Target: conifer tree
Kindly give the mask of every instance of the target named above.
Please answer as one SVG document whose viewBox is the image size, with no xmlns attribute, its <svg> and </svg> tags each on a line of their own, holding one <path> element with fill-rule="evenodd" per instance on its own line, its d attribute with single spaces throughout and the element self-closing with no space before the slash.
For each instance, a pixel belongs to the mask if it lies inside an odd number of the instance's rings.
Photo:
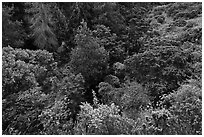
<svg viewBox="0 0 204 137">
<path fill-rule="evenodd" d="M 32 15 L 32 16 L 30 20 L 31 25 L 30 27 L 32 31 L 31 35 L 34 39 L 34 44 L 41 49 L 45 49 L 49 51 L 54 51 L 57 47 L 58 44 L 56 36 L 54 32 L 54 23 L 53 16 L 51 13 L 51 5 L 47 3 L 26 3 L 31 7 L 26 11 Z"/>
<path fill-rule="evenodd" d="M 14 7 L 12 6 L 13 7 L 9 7 L 4 3 L 3 2 L 2 9 L 2 46 L 4 47 L 8 46 L 15 47 L 22 47 L 24 44 L 24 40 L 26 36 L 25 35 L 25 31 L 22 26 L 22 22 L 20 22 L 16 20 L 11 20 L 14 12 L 13 13 Z"/>
</svg>

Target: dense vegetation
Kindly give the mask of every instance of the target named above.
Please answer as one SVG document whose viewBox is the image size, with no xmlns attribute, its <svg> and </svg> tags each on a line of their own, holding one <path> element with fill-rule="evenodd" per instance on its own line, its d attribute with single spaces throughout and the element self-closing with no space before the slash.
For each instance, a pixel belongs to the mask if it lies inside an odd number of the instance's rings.
<svg viewBox="0 0 204 137">
<path fill-rule="evenodd" d="M 61 3 L 10 3 L 2 3 L 2 133 L 9 135 L 82 135 L 114 135 L 118 134 L 137 135 L 202 135 L 202 80 L 202 3 L 125 3 L 102 3 L 81 3 L 77 2 Z"/>
</svg>

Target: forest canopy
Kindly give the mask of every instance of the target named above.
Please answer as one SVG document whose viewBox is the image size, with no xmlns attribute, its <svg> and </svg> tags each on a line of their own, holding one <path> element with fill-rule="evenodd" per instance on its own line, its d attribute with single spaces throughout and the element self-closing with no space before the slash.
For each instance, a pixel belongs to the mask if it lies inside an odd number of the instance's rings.
<svg viewBox="0 0 204 137">
<path fill-rule="evenodd" d="M 2 134 L 7 135 L 202 135 L 202 130 L 202 14 L 202 3 L 196 2 L 48 2 L 2 2 Z"/>
</svg>

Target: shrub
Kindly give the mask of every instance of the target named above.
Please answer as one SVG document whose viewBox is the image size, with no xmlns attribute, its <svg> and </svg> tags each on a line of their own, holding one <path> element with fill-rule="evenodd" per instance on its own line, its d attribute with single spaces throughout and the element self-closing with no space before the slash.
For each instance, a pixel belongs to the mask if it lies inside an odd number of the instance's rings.
<svg viewBox="0 0 204 137">
<path fill-rule="evenodd" d="M 99 88 L 98 92 L 101 97 L 102 102 L 105 104 L 109 104 L 113 103 L 113 96 L 111 94 L 111 90 L 113 90 L 113 86 L 108 83 L 104 82 L 100 82 L 98 86 Z"/>
<path fill-rule="evenodd" d="M 202 134 L 202 97 L 201 88 L 194 84 L 189 83 L 189 84 L 182 85 L 181 88 L 177 91 L 171 94 L 164 97 L 165 102 L 166 102 L 170 103 L 171 107 L 170 105 L 169 111 L 173 117 L 171 117 L 172 122 L 170 127 L 169 127 L 174 133 L 172 134 L 186 134 L 191 135 Z"/>
<path fill-rule="evenodd" d="M 46 94 L 52 90 L 56 81 L 56 77 L 54 77 L 56 69 L 56 62 L 54 62 L 53 56 L 49 52 L 40 50 L 35 51 L 19 49 L 14 49 L 10 47 L 3 47 L 2 64 L 2 75 L 3 73 L 2 80 L 3 80 L 2 87 L 2 97 L 4 101 L 3 104 L 3 134 L 38 134 L 43 128 L 41 123 L 38 117 L 42 110 L 47 105 L 50 100 Z"/>
<path fill-rule="evenodd" d="M 189 66 L 190 61 L 187 57 L 190 55 L 189 52 L 184 51 L 176 46 L 162 46 L 162 42 L 160 46 L 153 47 L 153 48 L 142 53 L 136 54 L 132 57 L 126 60 L 125 61 L 127 75 L 133 80 L 135 80 L 140 83 L 147 85 L 150 85 L 149 90 L 149 95 L 153 96 L 155 101 L 158 99 L 161 94 L 172 92 L 172 90 L 176 90 L 179 86 L 178 83 L 181 83 L 185 81 L 188 77 L 193 75 L 193 73 L 189 70 L 192 70 L 190 64 Z M 163 43 L 166 45 L 169 43 Z M 161 43 L 156 42 L 159 44 Z"/>
<path fill-rule="evenodd" d="M 106 82 L 115 87 L 119 87 L 120 85 L 120 80 L 118 79 L 119 78 L 113 75 L 109 75 L 104 78 L 104 82 Z"/>
<path fill-rule="evenodd" d="M 185 84 L 181 86 L 178 90 L 168 95 L 163 95 L 162 102 L 161 100 L 162 107 L 157 109 L 152 109 L 152 108 L 144 110 L 141 114 L 139 127 L 138 130 L 139 134 L 158 135 L 158 134 L 163 135 L 201 135 L 202 133 L 202 100 L 201 85 L 198 81 L 194 80 L 190 80 L 188 84 Z M 144 114 L 145 118 L 142 118 Z"/>
<path fill-rule="evenodd" d="M 141 85 L 135 82 L 133 82 L 129 84 L 122 88 L 122 89 L 124 93 L 121 98 L 121 102 L 123 110 L 136 109 L 134 110 L 140 111 L 141 107 L 142 107 L 146 106 L 149 102 L 149 101 L 146 89 Z"/>
<path fill-rule="evenodd" d="M 71 100 L 67 97 L 66 96 L 60 100 L 56 101 L 55 101 L 54 105 L 50 108 L 48 108 L 42 111 L 42 112 L 39 116 L 40 119 L 42 124 L 43 124 L 44 130 L 40 132 L 40 134 L 49 135 L 65 135 L 73 134 L 73 133 L 72 129 L 74 124 L 72 119 L 71 118 L 72 113 L 70 109 L 72 104 L 71 105 Z"/>
<path fill-rule="evenodd" d="M 10 95 L 5 99 L 4 100 L 2 104 L 2 120 L 3 134 L 16 134 L 14 135 L 21 134 L 38 134 L 43 128 L 43 127 L 40 120 L 38 116 L 39 116 L 42 110 L 46 105 L 47 98 L 48 96 L 44 94 L 41 90 L 42 89 L 35 87 L 37 88 L 30 88 L 29 90 L 23 91 L 16 93 L 14 93 Z"/>
<path fill-rule="evenodd" d="M 70 100 L 69 104 L 70 117 L 71 118 L 74 120 L 75 120 L 76 116 L 77 115 L 80 108 L 79 107 L 80 104 L 85 100 L 84 96 L 85 92 L 85 82 L 82 75 L 80 74 L 75 75 L 71 73 L 70 72 L 69 76 L 65 76 L 57 85 L 57 89 L 58 90 L 54 91 L 58 93 L 54 93 L 52 94 L 57 94 L 56 100 L 60 100 L 66 97 Z"/>
<path fill-rule="evenodd" d="M 91 104 L 85 103 L 81 106 L 81 111 L 78 118 L 79 122 L 78 122 L 76 127 L 75 128 L 77 134 L 94 135 L 108 135 L 131 134 L 135 124 L 133 120 L 123 117 L 119 115 L 119 109 L 113 104 L 109 106 L 107 105 L 103 105 L 97 104 L 99 105 L 95 108 L 90 105 Z"/>
<path fill-rule="evenodd" d="M 14 49 L 10 47 L 5 47 L 4 49 L 3 47 L 2 64 L 3 77 L 2 75 L 3 83 L 3 98 L 7 96 L 6 95 L 14 93 L 21 91 L 24 91 L 37 86 L 42 86 L 44 89 L 43 85 L 44 85 L 49 82 L 50 78 L 55 74 L 53 74 L 56 69 L 56 64 L 54 61 L 53 56 L 49 52 L 40 50 L 34 51 L 18 49 Z"/>
</svg>

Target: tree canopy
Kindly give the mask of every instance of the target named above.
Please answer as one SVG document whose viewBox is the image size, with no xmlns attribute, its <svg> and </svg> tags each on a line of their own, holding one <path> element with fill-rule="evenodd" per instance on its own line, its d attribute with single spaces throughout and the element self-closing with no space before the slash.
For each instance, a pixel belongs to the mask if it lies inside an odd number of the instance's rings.
<svg viewBox="0 0 204 137">
<path fill-rule="evenodd" d="M 202 3 L 196 2 L 33 2 L 2 2 L 2 134 L 7 135 L 202 135 L 202 130 L 202 15 Z"/>
</svg>

